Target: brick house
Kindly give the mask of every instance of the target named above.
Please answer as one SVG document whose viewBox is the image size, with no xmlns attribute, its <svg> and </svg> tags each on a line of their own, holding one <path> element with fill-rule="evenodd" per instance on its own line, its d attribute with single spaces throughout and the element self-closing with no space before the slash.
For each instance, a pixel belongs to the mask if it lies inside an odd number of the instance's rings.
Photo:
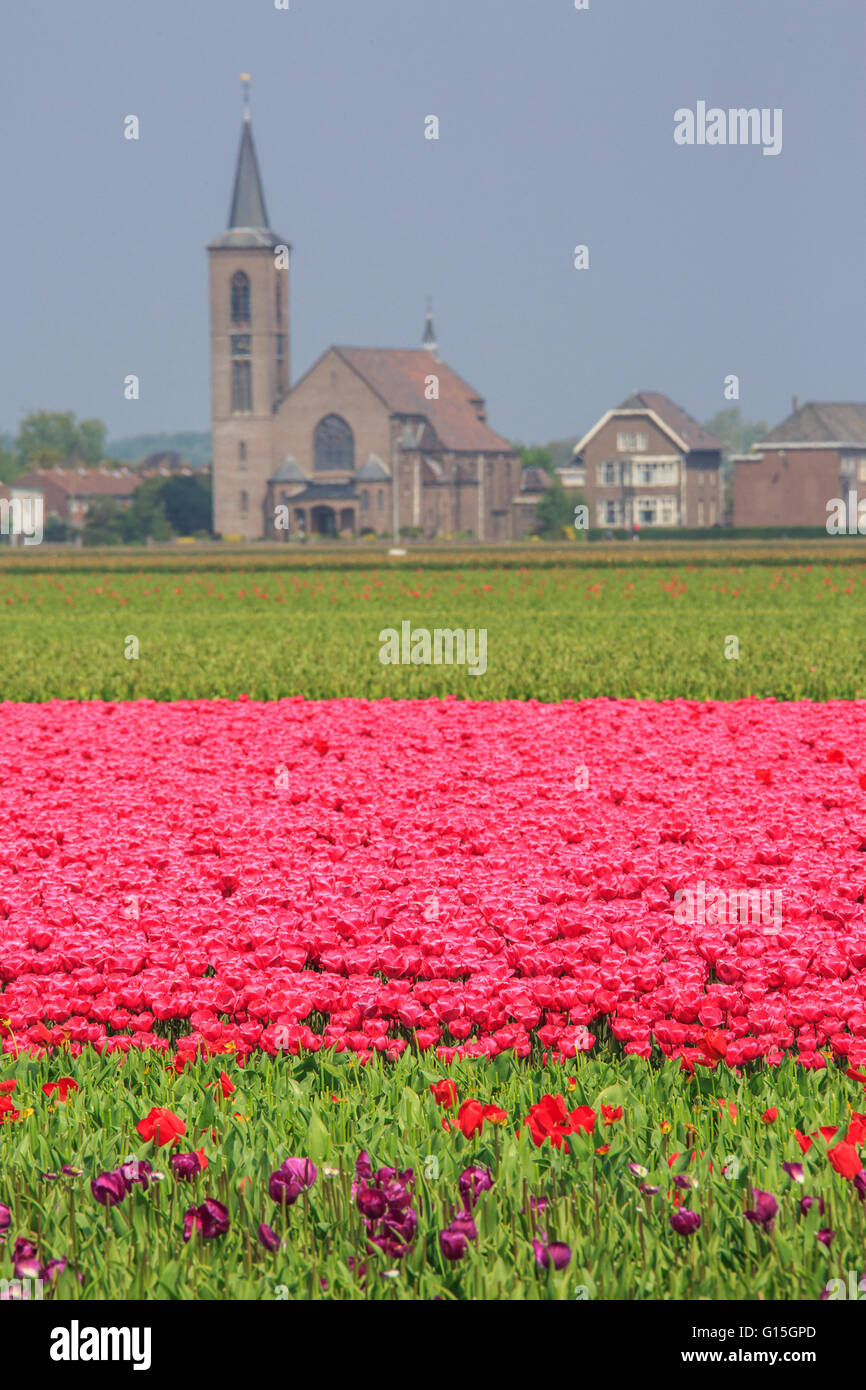
<svg viewBox="0 0 866 1390">
<path fill-rule="evenodd" d="M 866 403 L 809 402 L 798 408 L 795 399 L 792 413 L 746 455 L 733 456 L 733 505 L 735 526 L 826 526 L 828 502 L 859 487 L 861 496 L 866 496 Z"/>
<path fill-rule="evenodd" d="M 661 392 L 642 392 L 629 396 L 618 408 L 608 411 L 575 446 L 573 467 L 559 470 L 564 486 L 581 487 L 586 497 L 591 527 L 710 527 L 721 524 L 723 512 L 721 461 L 723 444 Z"/>
<path fill-rule="evenodd" d="M 209 244 L 214 530 L 225 537 L 284 539 L 302 534 L 383 533 L 411 527 L 424 535 L 470 533 L 480 540 L 510 540 L 521 473 L 519 458 L 508 442 L 489 427 L 482 396 L 439 358 L 429 307 L 421 346 L 411 349 L 331 347 L 290 387 L 289 245 L 269 227 L 247 100 L 227 230 Z"/>
<path fill-rule="evenodd" d="M 74 528 L 82 528 L 89 503 L 97 498 L 110 497 L 120 505 L 129 505 L 142 479 L 128 469 L 88 468 L 63 468 L 56 466 L 49 469 L 34 469 L 17 479 L 12 486 L 16 497 L 42 497 L 44 518 L 55 515 Z"/>
</svg>

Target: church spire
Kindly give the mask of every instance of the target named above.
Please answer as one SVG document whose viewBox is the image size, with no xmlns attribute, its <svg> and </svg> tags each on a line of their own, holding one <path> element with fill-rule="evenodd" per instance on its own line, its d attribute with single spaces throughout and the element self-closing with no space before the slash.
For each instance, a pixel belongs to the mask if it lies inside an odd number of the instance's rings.
<svg viewBox="0 0 866 1390">
<path fill-rule="evenodd" d="M 438 347 L 435 330 L 433 324 L 432 299 L 428 297 L 424 332 L 423 337 L 423 347 L 429 351 L 436 358 Z"/>
<path fill-rule="evenodd" d="M 228 226 L 229 230 L 240 228 L 262 230 L 268 229 L 268 220 L 252 132 L 249 96 L 250 79 L 248 74 L 242 74 L 243 104 L 243 122 Z"/>
</svg>

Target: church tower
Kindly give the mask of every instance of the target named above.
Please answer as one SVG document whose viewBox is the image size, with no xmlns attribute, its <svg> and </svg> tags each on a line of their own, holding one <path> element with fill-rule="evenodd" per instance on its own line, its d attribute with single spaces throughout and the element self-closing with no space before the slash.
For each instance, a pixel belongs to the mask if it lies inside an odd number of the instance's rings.
<svg viewBox="0 0 866 1390">
<path fill-rule="evenodd" d="M 248 76 L 244 75 L 242 128 L 227 230 L 208 245 L 210 276 L 210 314 L 214 530 L 223 536 L 250 539 L 272 536 L 272 519 L 266 515 L 267 482 L 274 469 L 273 442 L 274 417 L 289 389 L 289 244 L 270 229 L 252 132 Z"/>
</svg>

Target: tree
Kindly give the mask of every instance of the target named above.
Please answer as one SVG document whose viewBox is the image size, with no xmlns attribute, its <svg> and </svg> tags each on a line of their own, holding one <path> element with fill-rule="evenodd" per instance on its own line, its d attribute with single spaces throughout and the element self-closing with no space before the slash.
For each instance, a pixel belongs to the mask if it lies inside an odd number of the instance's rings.
<svg viewBox="0 0 866 1390">
<path fill-rule="evenodd" d="M 112 497 L 97 497 L 88 505 L 83 528 L 83 542 L 85 546 L 96 546 L 118 544 L 126 540 L 127 518 L 123 510 Z"/>
<path fill-rule="evenodd" d="M 762 421 L 748 423 L 742 420 L 739 407 L 734 406 L 721 410 L 710 420 L 706 422 L 705 428 L 724 444 L 726 454 L 737 453 L 748 453 L 753 443 L 757 443 L 768 434 L 768 425 Z"/>
<path fill-rule="evenodd" d="M 186 536 L 211 529 L 212 506 L 210 477 L 197 475 L 186 476 L 176 475 L 163 480 L 160 497 L 169 524 L 176 533 Z"/>
<path fill-rule="evenodd" d="M 536 505 L 536 516 L 538 524 L 538 534 L 545 538 L 553 539 L 574 538 L 574 509 L 576 504 L 584 502 L 583 494 L 575 489 L 565 489 L 558 475 L 554 474 L 551 482 Z"/>
<path fill-rule="evenodd" d="M 49 466 L 77 455 L 79 438 L 74 412 L 52 412 L 40 410 L 28 415 L 21 421 L 15 447 L 20 462 L 25 469 L 34 466 Z"/>
<path fill-rule="evenodd" d="M 83 463 L 93 466 L 98 465 L 105 457 L 106 426 L 98 419 L 81 420 L 77 427 L 78 440 L 77 445 L 77 451 Z"/>
<path fill-rule="evenodd" d="M 537 468 L 546 472 L 552 477 L 556 476 L 553 456 L 550 450 L 543 446 L 526 446 L 515 443 L 514 447 L 521 460 L 522 468 Z"/>
</svg>

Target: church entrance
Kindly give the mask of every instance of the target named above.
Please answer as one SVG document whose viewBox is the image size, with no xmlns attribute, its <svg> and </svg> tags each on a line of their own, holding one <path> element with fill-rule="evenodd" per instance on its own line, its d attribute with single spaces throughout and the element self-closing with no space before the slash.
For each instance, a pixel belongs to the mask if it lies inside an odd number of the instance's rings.
<svg viewBox="0 0 866 1390">
<path fill-rule="evenodd" d="M 335 537 L 337 533 L 335 508 L 323 505 L 316 505 L 311 510 L 311 530 L 313 534 L 329 537 Z"/>
</svg>

